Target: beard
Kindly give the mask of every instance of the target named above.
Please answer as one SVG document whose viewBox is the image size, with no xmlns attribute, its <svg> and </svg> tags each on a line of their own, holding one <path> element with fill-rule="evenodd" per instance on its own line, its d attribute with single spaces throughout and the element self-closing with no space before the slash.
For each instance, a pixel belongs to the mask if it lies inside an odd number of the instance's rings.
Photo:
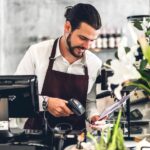
<svg viewBox="0 0 150 150">
<path fill-rule="evenodd" d="M 79 58 L 83 57 L 84 52 L 81 52 L 81 50 L 85 51 L 85 48 L 81 46 L 72 46 L 71 41 L 71 33 L 70 33 L 67 38 L 66 41 L 68 48 L 68 50 L 74 57 Z M 78 48 L 79 51 L 77 51 Z"/>
</svg>

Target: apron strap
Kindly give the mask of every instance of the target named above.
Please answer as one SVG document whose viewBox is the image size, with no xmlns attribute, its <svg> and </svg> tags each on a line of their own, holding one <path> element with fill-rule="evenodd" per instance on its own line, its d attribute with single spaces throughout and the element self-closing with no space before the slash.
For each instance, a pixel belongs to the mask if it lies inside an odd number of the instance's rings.
<svg viewBox="0 0 150 150">
<path fill-rule="evenodd" d="M 87 66 L 84 65 L 84 71 L 86 76 L 88 76 L 88 71 Z"/>
<path fill-rule="evenodd" d="M 55 58 L 54 58 L 56 53 L 56 49 L 58 40 L 58 37 L 54 42 L 52 50 L 51 55 L 49 58 L 49 68 L 51 68 L 52 69 Z"/>
</svg>

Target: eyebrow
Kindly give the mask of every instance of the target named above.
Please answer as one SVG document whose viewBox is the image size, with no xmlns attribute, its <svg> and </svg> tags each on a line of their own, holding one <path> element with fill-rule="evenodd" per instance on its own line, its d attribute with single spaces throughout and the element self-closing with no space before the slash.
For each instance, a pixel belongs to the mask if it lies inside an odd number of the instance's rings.
<svg viewBox="0 0 150 150">
<path fill-rule="evenodd" d="M 94 39 L 90 39 L 82 35 L 79 35 L 80 38 L 85 38 L 83 39 L 93 41 L 97 39 L 98 38 Z"/>
</svg>

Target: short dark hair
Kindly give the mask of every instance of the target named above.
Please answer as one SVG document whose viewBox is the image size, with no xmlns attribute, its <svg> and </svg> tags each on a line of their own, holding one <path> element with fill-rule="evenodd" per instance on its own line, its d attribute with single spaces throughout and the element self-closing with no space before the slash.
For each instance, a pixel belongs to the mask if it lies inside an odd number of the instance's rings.
<svg viewBox="0 0 150 150">
<path fill-rule="evenodd" d="M 67 9 L 64 16 L 65 16 L 66 20 L 70 22 L 72 27 L 72 31 L 80 27 L 80 25 L 82 22 L 86 23 L 92 27 L 97 30 L 100 29 L 101 25 L 101 20 L 100 15 L 94 6 L 93 6 L 89 4 L 79 3 L 72 7 L 71 6 L 67 7 Z"/>
</svg>

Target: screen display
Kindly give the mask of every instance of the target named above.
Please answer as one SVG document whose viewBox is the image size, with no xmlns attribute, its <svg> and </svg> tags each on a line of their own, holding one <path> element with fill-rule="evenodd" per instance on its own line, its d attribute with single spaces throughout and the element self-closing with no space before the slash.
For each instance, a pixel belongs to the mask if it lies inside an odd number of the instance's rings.
<svg viewBox="0 0 150 150">
<path fill-rule="evenodd" d="M 5 98 L 0 98 L 0 131 L 3 130 L 8 130 L 8 117 L 9 119 L 8 112 L 8 100 Z"/>
<path fill-rule="evenodd" d="M 8 121 L 8 103 L 7 99 L 3 98 L 1 98 L 0 101 L 0 120 L 4 121 Z"/>
<path fill-rule="evenodd" d="M 16 117 L 20 118 L 29 117 L 27 118 L 33 117 L 35 116 L 39 109 L 38 100 L 38 90 L 37 79 L 35 75 L 29 75 L 23 76 L 17 75 L 14 75 L 10 76 L 0 76 L 0 99 L 8 99 L 1 103 L 6 106 L 5 104 L 8 100 L 8 107 L 4 107 L 5 110 L 2 112 L 8 112 L 8 115 L 9 117 L 18 118 Z M 4 119 L 3 113 L 1 113 L 1 118 L 3 115 Z"/>
</svg>

